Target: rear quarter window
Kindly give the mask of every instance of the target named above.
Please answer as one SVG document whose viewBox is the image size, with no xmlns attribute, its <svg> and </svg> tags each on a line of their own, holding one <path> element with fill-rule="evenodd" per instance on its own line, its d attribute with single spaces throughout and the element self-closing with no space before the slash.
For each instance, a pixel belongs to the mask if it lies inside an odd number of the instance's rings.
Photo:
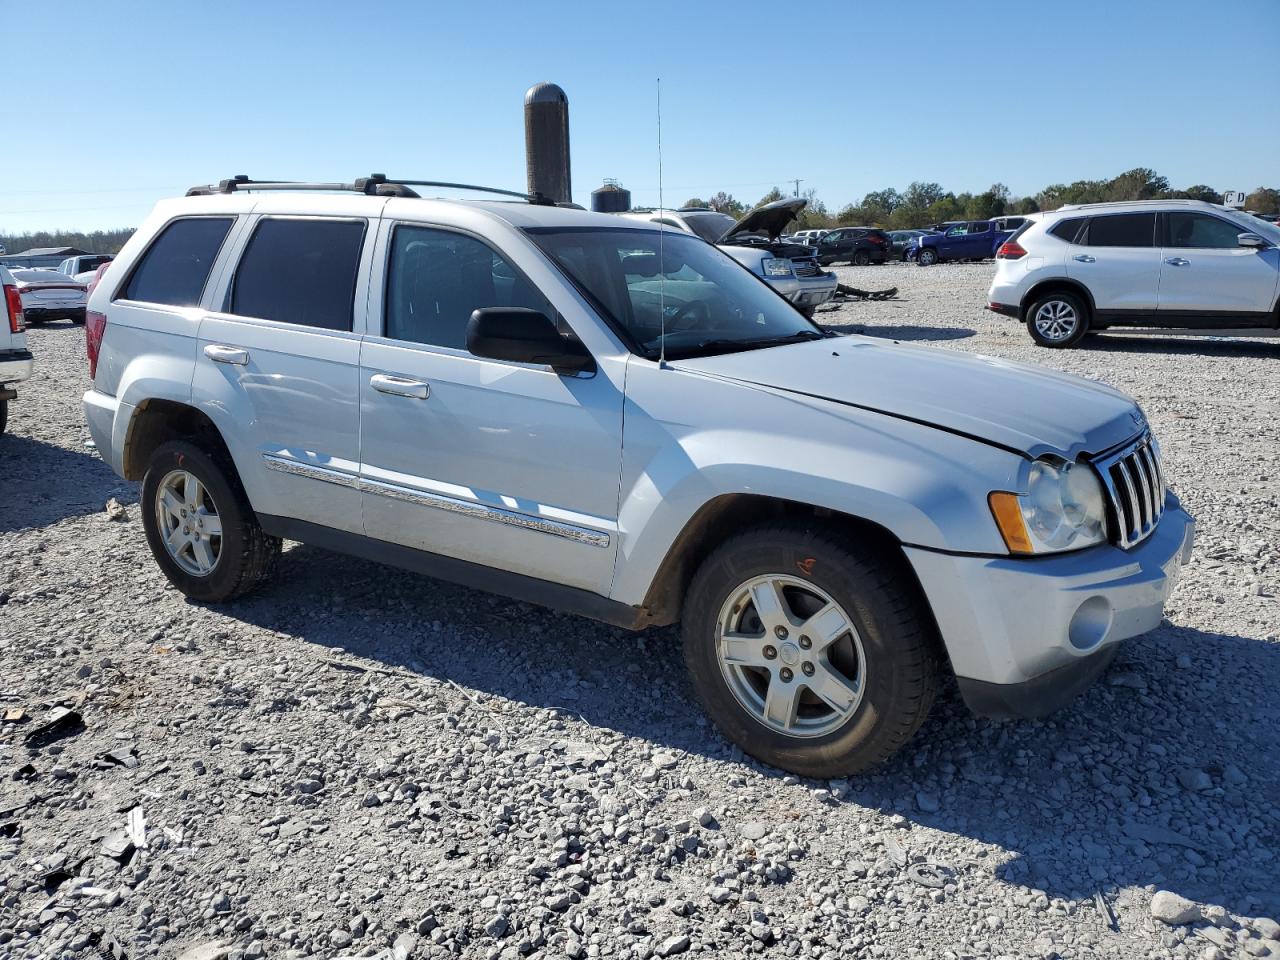
<svg viewBox="0 0 1280 960">
<path fill-rule="evenodd" d="M 229 217 L 192 217 L 175 220 L 166 226 L 142 256 L 127 282 L 122 295 L 126 300 L 182 307 L 198 305 L 213 264 L 234 220 Z"/>
<path fill-rule="evenodd" d="M 1046 232 L 1051 235 L 1068 243 L 1075 243 L 1082 228 L 1086 222 L 1087 218 L 1075 217 L 1077 218 L 1067 218 L 1060 221 Z"/>
</svg>

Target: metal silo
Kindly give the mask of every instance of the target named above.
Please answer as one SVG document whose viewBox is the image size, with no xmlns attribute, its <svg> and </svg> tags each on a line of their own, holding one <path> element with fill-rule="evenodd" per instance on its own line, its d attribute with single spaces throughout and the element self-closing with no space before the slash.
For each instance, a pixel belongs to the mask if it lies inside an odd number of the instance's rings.
<svg viewBox="0 0 1280 960">
<path fill-rule="evenodd" d="M 559 86 L 553 83 L 538 83 L 527 91 L 524 102 L 527 174 L 529 193 L 540 193 L 557 202 L 571 202 L 570 152 L 567 96 Z"/>
<path fill-rule="evenodd" d="M 620 213 L 629 211 L 631 207 L 631 196 L 630 191 L 624 188 L 616 180 L 605 180 L 603 185 L 591 193 L 591 210 L 596 212 L 611 213 Z"/>
</svg>

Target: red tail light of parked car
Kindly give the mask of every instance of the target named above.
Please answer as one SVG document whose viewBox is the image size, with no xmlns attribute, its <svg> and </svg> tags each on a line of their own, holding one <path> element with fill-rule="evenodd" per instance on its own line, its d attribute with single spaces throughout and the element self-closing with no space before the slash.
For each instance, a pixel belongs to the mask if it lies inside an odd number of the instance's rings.
<svg viewBox="0 0 1280 960">
<path fill-rule="evenodd" d="M 26 330 L 25 319 L 20 292 L 14 284 L 5 284 L 2 289 L 7 312 L 9 329 L 10 333 L 16 334 Z"/>
<path fill-rule="evenodd" d="M 1022 246 L 1015 242 L 1011 241 L 1005 241 L 999 248 L 996 255 L 996 259 L 1018 259 L 1027 255 L 1027 252 Z"/>
<path fill-rule="evenodd" d="M 96 376 L 96 369 L 107 320 L 105 314 L 87 310 L 85 323 L 86 349 L 89 365 L 89 371 L 91 379 Z M 91 296 L 110 264 L 108 261 L 100 265 L 87 287 L 87 297 Z"/>
</svg>

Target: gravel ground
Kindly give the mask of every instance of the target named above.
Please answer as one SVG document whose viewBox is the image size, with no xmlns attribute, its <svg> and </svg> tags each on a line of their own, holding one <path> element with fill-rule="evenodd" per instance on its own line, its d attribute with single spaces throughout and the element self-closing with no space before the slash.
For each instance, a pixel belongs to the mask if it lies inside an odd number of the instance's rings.
<svg viewBox="0 0 1280 960">
<path fill-rule="evenodd" d="M 1200 523 L 1195 555 L 1159 629 L 1126 644 L 1110 674 L 1049 722 L 975 721 L 948 689 L 913 743 L 885 767 L 850 782 L 806 782 L 746 760 L 715 733 L 690 701 L 673 630 L 628 633 L 295 544 L 266 589 L 225 609 L 189 604 L 163 579 L 144 546 L 135 485 L 120 481 L 87 449 L 78 398 L 86 383 L 81 329 L 59 324 L 31 331 L 38 375 L 23 388 L 0 448 L 0 708 L 26 710 L 26 720 L 0 725 L 0 957 L 646 957 L 650 956 L 1200 958 L 1280 955 L 1280 414 L 1280 342 L 1096 338 L 1068 353 L 1036 349 L 1017 325 L 981 310 L 991 265 L 837 269 L 847 284 L 901 287 L 901 300 L 824 309 L 818 319 L 832 327 L 1040 363 L 1116 384 L 1140 399 L 1163 445 L 1171 481 Z M 27 739 L 58 705 L 78 712 L 43 738 Z M 125 508 L 115 520 L 103 508 L 111 497 Z"/>
</svg>

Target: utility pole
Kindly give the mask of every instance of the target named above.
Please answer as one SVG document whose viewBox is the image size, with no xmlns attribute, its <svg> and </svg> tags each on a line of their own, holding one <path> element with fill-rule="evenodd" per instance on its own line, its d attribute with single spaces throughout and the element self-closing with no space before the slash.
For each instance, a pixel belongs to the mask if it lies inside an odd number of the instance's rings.
<svg viewBox="0 0 1280 960">
<path fill-rule="evenodd" d="M 799 197 L 799 184 L 804 181 L 801 179 L 794 179 L 795 189 L 793 196 Z"/>
</svg>

